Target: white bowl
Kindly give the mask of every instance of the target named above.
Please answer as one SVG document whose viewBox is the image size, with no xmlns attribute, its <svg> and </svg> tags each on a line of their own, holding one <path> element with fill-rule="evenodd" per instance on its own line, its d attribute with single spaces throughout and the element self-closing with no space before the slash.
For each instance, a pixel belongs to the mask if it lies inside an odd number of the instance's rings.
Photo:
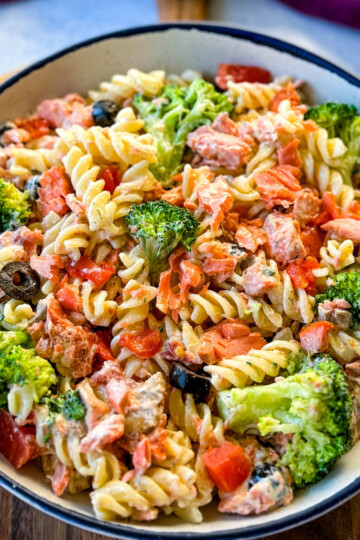
<svg viewBox="0 0 360 540">
<path fill-rule="evenodd" d="M 73 46 L 29 67 L 0 86 L 0 121 L 32 112 L 41 100 L 74 92 L 86 94 L 87 90 L 97 88 L 99 81 L 109 80 L 114 73 L 125 73 L 130 66 L 144 70 L 163 69 L 170 73 L 180 73 L 187 68 L 198 70 L 207 76 L 214 76 L 218 63 L 223 62 L 262 66 L 270 70 L 273 75 L 289 75 L 307 82 L 308 96 L 314 102 L 336 100 L 360 106 L 360 81 L 337 67 L 314 55 L 287 43 L 265 36 L 228 27 L 192 24 L 171 24 L 131 29 L 93 39 Z M 246 517 L 224 515 L 217 512 L 215 504 L 204 509 L 204 523 L 199 525 L 189 524 L 171 517 L 144 524 L 103 522 L 94 518 L 88 494 L 57 498 L 46 483 L 40 470 L 30 463 L 18 472 L 0 457 L 0 485 L 33 506 L 69 523 L 106 535 L 123 538 L 204 538 L 249 538 L 262 537 L 299 525 L 332 509 L 360 491 L 360 441 L 338 463 L 333 470 L 322 482 L 296 494 L 293 504 L 268 514 Z"/>
</svg>

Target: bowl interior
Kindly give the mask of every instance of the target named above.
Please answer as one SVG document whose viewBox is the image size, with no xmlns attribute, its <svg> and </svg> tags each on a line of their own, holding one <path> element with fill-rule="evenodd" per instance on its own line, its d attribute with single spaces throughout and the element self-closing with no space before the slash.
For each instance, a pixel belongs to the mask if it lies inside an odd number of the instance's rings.
<svg viewBox="0 0 360 540">
<path fill-rule="evenodd" d="M 245 32 L 237 36 L 226 35 L 226 29 L 216 31 L 215 27 L 179 28 L 166 27 L 140 32 L 134 30 L 75 47 L 64 55 L 42 62 L 0 88 L 0 120 L 10 119 L 33 111 L 42 99 L 61 96 L 69 92 L 78 92 L 84 94 L 90 89 L 95 89 L 101 80 L 109 80 L 114 73 L 125 73 L 131 66 L 147 71 L 161 68 L 170 73 L 179 73 L 188 68 L 199 70 L 206 76 L 214 77 L 219 62 L 238 63 L 266 67 L 275 75 L 288 75 L 306 81 L 306 89 L 310 102 L 337 100 L 360 106 L 360 82 L 321 62 L 315 64 L 313 56 L 289 46 L 281 51 L 282 45 L 267 38 L 256 37 Z M 297 493 L 293 504 L 269 514 L 247 517 L 222 515 L 216 512 L 215 503 L 204 509 L 204 524 L 194 526 L 171 517 L 144 524 L 116 524 L 99 522 L 93 515 L 88 494 L 58 498 L 52 493 L 38 467 L 32 463 L 17 473 L 0 457 L 0 467 L 4 486 L 40 509 L 45 510 L 59 517 L 103 533 L 126 536 L 162 535 L 184 537 L 190 535 L 237 536 L 248 537 L 263 536 L 300 523 L 304 520 L 314 517 L 341 503 L 360 489 L 360 442 L 340 461 L 332 472 L 320 483 L 304 491 Z"/>
</svg>

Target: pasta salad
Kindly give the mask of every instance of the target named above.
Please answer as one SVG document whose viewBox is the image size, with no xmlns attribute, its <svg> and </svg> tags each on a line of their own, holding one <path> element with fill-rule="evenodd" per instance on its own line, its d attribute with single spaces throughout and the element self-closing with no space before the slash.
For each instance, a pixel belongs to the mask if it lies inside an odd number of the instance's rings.
<svg viewBox="0 0 360 540">
<path fill-rule="evenodd" d="M 259 514 L 292 503 L 294 491 L 320 481 L 358 439 L 360 351 L 360 212 L 359 197 L 360 117 L 354 106 L 330 102 L 310 107 L 301 81 L 285 77 L 273 79 L 267 69 L 221 64 L 213 83 L 191 69 L 178 76 L 159 70 L 146 73 L 134 68 L 103 83 L 85 97 L 75 93 L 41 102 L 32 115 L 2 122 L 0 132 L 0 453 L 17 469 L 34 459 L 57 496 L 88 490 L 96 517 L 105 520 L 154 520 L 161 514 L 173 514 L 194 524 L 202 521 L 201 508 L 217 498 L 219 512 L 243 515 Z"/>
</svg>

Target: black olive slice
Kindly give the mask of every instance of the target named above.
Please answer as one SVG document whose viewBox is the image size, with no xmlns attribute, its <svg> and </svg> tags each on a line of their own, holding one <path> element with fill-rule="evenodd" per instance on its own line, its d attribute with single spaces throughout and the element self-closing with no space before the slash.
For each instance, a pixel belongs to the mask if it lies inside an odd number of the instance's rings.
<svg viewBox="0 0 360 540">
<path fill-rule="evenodd" d="M 169 377 L 171 385 L 181 390 L 185 393 L 193 394 L 196 401 L 202 401 L 208 394 L 210 390 L 210 379 L 204 375 L 200 375 L 190 370 L 183 365 L 179 363 L 174 362 L 171 366 Z"/>
<path fill-rule="evenodd" d="M 108 127 L 114 124 L 117 115 L 121 107 L 116 102 L 109 100 L 101 100 L 94 103 L 92 107 L 92 114 L 95 125 L 102 127 Z"/>
<path fill-rule="evenodd" d="M 0 271 L 0 287 L 9 297 L 24 301 L 31 301 L 34 296 L 40 289 L 40 280 L 36 272 L 32 269 L 28 263 L 15 261 L 6 264 Z"/>
<path fill-rule="evenodd" d="M 274 473 L 278 471 L 278 469 L 274 466 L 268 463 L 260 463 L 252 472 L 249 478 L 248 483 L 248 488 L 251 489 L 255 484 L 264 479 L 268 477 L 273 475 Z"/>
</svg>

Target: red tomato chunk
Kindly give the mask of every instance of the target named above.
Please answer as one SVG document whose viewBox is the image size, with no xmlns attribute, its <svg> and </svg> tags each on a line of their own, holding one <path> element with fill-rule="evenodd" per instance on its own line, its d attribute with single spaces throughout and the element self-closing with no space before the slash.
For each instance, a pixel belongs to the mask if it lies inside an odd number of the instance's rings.
<svg viewBox="0 0 360 540">
<path fill-rule="evenodd" d="M 153 357 L 156 353 L 160 350 L 162 341 L 160 331 L 156 330 L 145 329 L 144 331 L 134 333 L 128 332 L 121 335 L 119 342 L 120 345 L 125 347 L 138 356 L 144 359 Z"/>
<path fill-rule="evenodd" d="M 12 416 L 4 410 L 1 410 L 0 417 L 0 452 L 11 464 L 16 469 L 18 469 L 26 463 L 39 455 L 41 450 L 36 441 L 35 432 L 35 428 L 31 426 L 18 426 Z"/>
<path fill-rule="evenodd" d="M 317 260 L 313 257 L 308 257 L 304 260 L 298 260 L 291 262 L 287 268 L 287 272 L 291 280 L 296 287 L 305 289 L 307 294 L 315 294 L 316 290 L 316 279 L 313 273 L 313 270 L 319 268 L 319 264 Z"/>
<path fill-rule="evenodd" d="M 100 174 L 100 178 L 104 180 L 105 182 L 104 190 L 108 191 L 112 194 L 113 194 L 117 186 L 121 183 L 121 178 L 122 180 L 121 174 L 118 168 L 114 166 L 109 166 Z"/>
<path fill-rule="evenodd" d="M 205 467 L 209 476 L 216 486 L 221 492 L 229 493 L 233 491 L 240 485 L 241 485 L 248 476 L 250 472 L 250 466 L 248 461 L 241 446 L 225 441 L 221 447 L 208 449 L 202 456 Z"/>
<path fill-rule="evenodd" d="M 221 63 L 218 67 L 217 75 L 215 79 L 216 83 L 222 90 L 226 90 L 228 87 L 228 82 L 231 81 L 236 83 L 243 82 L 257 82 L 267 84 L 271 81 L 271 75 L 269 71 L 255 66 L 234 65 L 232 64 Z"/>
<path fill-rule="evenodd" d="M 77 262 L 73 261 L 68 264 L 65 268 L 69 275 L 74 278 L 79 278 L 92 281 L 97 288 L 101 288 L 109 279 L 115 272 L 114 266 L 110 263 L 102 262 L 101 267 L 94 262 L 87 256 L 83 255 Z"/>
</svg>

